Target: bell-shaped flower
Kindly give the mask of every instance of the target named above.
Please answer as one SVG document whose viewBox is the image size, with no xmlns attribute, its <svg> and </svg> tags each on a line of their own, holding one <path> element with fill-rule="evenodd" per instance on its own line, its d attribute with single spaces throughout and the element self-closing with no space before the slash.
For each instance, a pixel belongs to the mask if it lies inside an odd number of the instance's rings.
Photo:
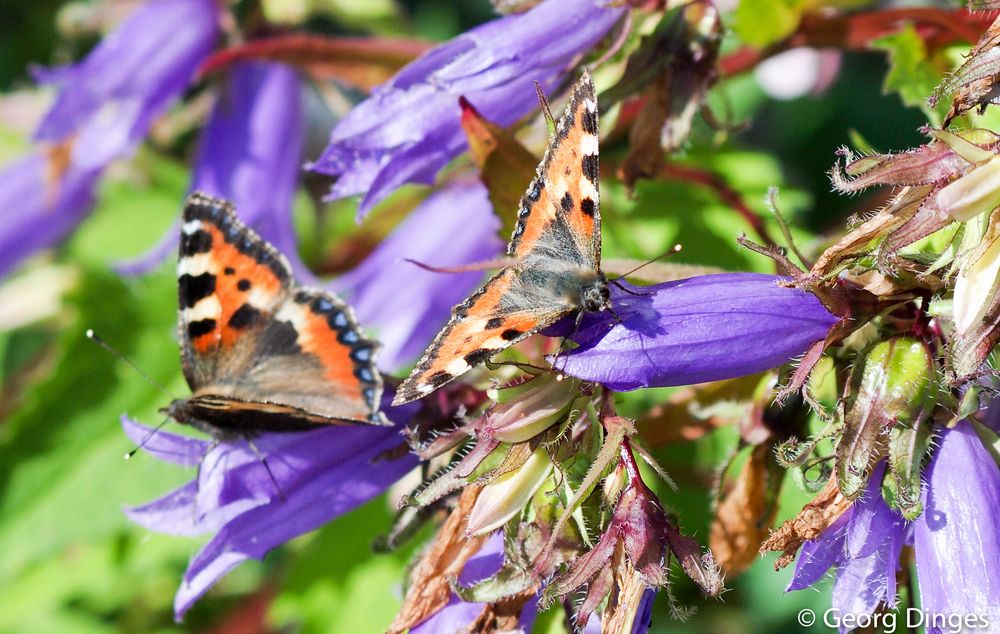
<svg viewBox="0 0 1000 634">
<path fill-rule="evenodd" d="M 406 183 L 431 184 L 439 170 L 469 146 L 460 124 L 459 97 L 464 97 L 487 119 L 501 126 L 511 125 L 538 107 L 533 80 L 550 90 L 562 82 L 578 59 L 601 41 L 624 14 L 625 8 L 602 0 L 546 0 L 524 13 L 506 16 L 477 27 L 430 50 L 402 70 L 344 117 L 332 131 L 330 144 L 310 169 L 339 178 L 328 195 L 331 200 L 363 194 L 358 216 L 362 216 L 395 189 Z"/>
</svg>

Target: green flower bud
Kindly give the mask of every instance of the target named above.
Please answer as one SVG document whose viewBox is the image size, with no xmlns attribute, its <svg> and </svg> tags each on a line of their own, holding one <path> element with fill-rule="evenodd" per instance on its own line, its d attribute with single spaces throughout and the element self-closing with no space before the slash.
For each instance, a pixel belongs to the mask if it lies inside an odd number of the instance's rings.
<svg viewBox="0 0 1000 634">
<path fill-rule="evenodd" d="M 549 477 L 553 465 L 544 447 L 539 446 L 521 466 L 516 469 L 501 475 L 485 485 L 470 513 L 467 524 L 467 533 L 472 536 L 488 533 L 500 527 L 520 512 Z"/>
<path fill-rule="evenodd" d="M 931 411 L 937 391 L 937 379 L 932 355 L 926 344 L 911 337 L 899 337 L 874 344 L 862 355 L 853 373 L 845 408 L 845 427 L 836 452 L 838 481 L 842 495 L 852 500 L 864 491 L 872 468 L 886 449 L 884 436 L 897 426 L 916 428 Z M 904 433 L 899 440 L 902 446 L 906 444 Z M 899 449 L 901 457 L 906 453 Z"/>
<path fill-rule="evenodd" d="M 497 390 L 498 404 L 487 413 L 484 428 L 502 442 L 516 443 L 526 441 L 536 436 L 561 420 L 568 414 L 574 401 L 579 395 L 579 380 L 562 377 L 553 373 L 546 373 L 518 386 Z M 509 399 L 508 390 L 517 396 Z"/>
</svg>

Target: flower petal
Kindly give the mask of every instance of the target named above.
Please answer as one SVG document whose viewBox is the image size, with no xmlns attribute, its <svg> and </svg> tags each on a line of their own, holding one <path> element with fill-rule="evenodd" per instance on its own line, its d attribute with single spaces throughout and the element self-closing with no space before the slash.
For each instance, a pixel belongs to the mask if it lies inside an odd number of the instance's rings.
<svg viewBox="0 0 1000 634">
<path fill-rule="evenodd" d="M 197 466 L 209 451 L 211 443 L 195 438 L 175 434 L 141 424 L 124 415 L 120 418 L 124 433 L 145 452 L 163 461 L 187 467 Z"/>
<path fill-rule="evenodd" d="M 431 183 L 438 170 L 468 147 L 460 126 L 459 96 L 464 96 L 488 119 L 504 127 L 512 124 L 536 108 L 533 79 L 549 90 L 560 83 L 578 55 L 598 44 L 625 11 L 601 0 L 546 0 L 528 11 L 491 21 L 432 49 L 400 71 L 392 80 L 374 90 L 369 98 L 354 108 L 332 131 L 330 145 L 310 168 L 339 178 L 330 193 L 330 199 L 365 193 L 358 212 L 360 217 L 402 183 Z"/>
<path fill-rule="evenodd" d="M 914 537 L 916 561 L 922 608 L 931 613 L 948 615 L 985 613 L 1000 619 L 1000 565 L 1000 524 L 996 515 L 1000 506 L 1000 470 L 968 422 L 962 420 L 955 428 L 942 433 L 938 448 L 926 472 L 927 482 L 924 511 L 914 524 Z"/>
<path fill-rule="evenodd" d="M 586 380 L 599 382 L 614 390 L 632 390 L 643 387 L 673 386 L 719 380 L 750 374 L 777 366 L 804 352 L 813 343 L 824 338 L 837 320 L 822 305 L 816 297 L 802 290 L 778 286 L 779 277 L 759 274 L 734 273 L 702 276 L 646 287 L 627 286 L 629 293 L 612 285 L 612 304 L 621 324 L 608 312 L 586 315 L 574 338 L 580 346 L 555 360 L 556 367 L 568 374 Z"/>
</svg>

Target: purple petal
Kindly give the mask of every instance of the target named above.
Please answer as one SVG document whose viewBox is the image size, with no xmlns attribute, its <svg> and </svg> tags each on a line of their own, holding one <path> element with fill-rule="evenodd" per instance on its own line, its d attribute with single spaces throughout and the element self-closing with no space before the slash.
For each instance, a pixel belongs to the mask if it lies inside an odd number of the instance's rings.
<svg viewBox="0 0 1000 634">
<path fill-rule="evenodd" d="M 37 250 L 51 246 L 76 226 L 90 211 L 94 202 L 94 187 L 101 170 L 85 170 L 74 165 L 62 166 L 58 158 L 36 152 L 23 157 L 4 167 L 0 173 L 0 209 L 4 210 L 0 217 L 0 277 L 5 276 L 23 259 Z"/>
<path fill-rule="evenodd" d="M 448 604 L 429 618 L 410 629 L 410 634 L 431 634 L 466 631 L 469 626 L 481 613 L 486 604 L 461 601 L 456 595 L 452 594 Z M 477 553 L 464 566 L 459 578 L 461 584 L 467 586 L 487 578 L 498 572 L 503 564 L 503 534 L 501 530 L 493 533 Z M 522 609 L 519 619 L 520 631 L 530 632 L 537 613 L 537 601 L 529 600 Z"/>
<path fill-rule="evenodd" d="M 127 507 L 123 510 L 127 517 L 134 522 L 151 530 L 164 533 L 183 536 L 192 536 L 211 531 L 212 527 L 206 527 L 196 520 L 195 501 L 197 490 L 197 481 L 192 481 L 152 502 L 136 507 Z"/>
<path fill-rule="evenodd" d="M 279 249 L 290 261 L 298 279 L 306 284 L 315 280 L 299 259 L 292 223 L 292 203 L 300 169 L 304 134 L 300 100 L 300 80 L 291 68 L 279 64 L 248 63 L 235 65 L 226 79 L 201 138 L 190 189 L 231 200 L 235 203 L 241 219 Z M 175 250 L 179 232 L 173 227 L 160 245 L 138 260 L 121 266 L 123 271 L 143 273 L 160 263 L 165 253 Z"/>
<path fill-rule="evenodd" d="M 437 266 L 453 266 L 492 259 L 501 252 L 503 245 L 496 235 L 500 224 L 493 213 L 486 189 L 477 181 L 451 182 L 428 197 L 356 268 L 334 282 L 333 286 L 350 301 L 361 323 L 377 332 L 383 348 L 379 356 L 379 366 L 389 372 L 409 363 L 420 353 L 449 318 L 451 307 L 467 296 L 482 280 L 483 274 L 479 272 L 449 274 L 426 271 L 403 259 L 409 259 Z"/>
<path fill-rule="evenodd" d="M 811 586 L 822 579 L 830 568 L 840 562 L 844 557 L 844 545 L 846 538 L 846 528 L 850 520 L 852 511 L 849 509 L 823 531 L 818 539 L 807 541 L 801 548 L 796 560 L 796 566 L 793 577 L 786 588 L 786 592 L 803 589 Z"/>
<path fill-rule="evenodd" d="M 927 483 L 923 513 L 914 523 L 915 554 L 922 608 L 933 614 L 991 614 L 995 625 L 1000 615 L 1000 527 L 997 514 L 1000 507 L 1000 470 L 969 423 L 961 420 L 955 428 L 942 432 L 939 445 L 926 472 Z M 929 627 L 928 632 L 940 632 L 937 628 Z"/>
<path fill-rule="evenodd" d="M 354 108 L 333 130 L 329 147 L 310 168 L 340 178 L 329 194 L 332 199 L 365 193 L 358 212 L 360 217 L 398 186 L 404 183 L 431 183 L 438 170 L 468 147 L 459 123 L 458 97 L 464 95 L 486 118 L 507 127 L 537 107 L 532 80 L 538 80 L 547 90 L 559 84 L 579 55 L 599 43 L 625 11 L 600 0 L 547 0 L 523 14 L 507 16 L 478 27 L 425 53 L 398 73 L 392 80 L 376 89 L 369 98 Z"/>
<path fill-rule="evenodd" d="M 160 460 L 187 467 L 197 466 L 209 451 L 211 443 L 195 438 L 175 434 L 143 425 L 123 415 L 120 420 L 125 433 L 137 446 L 141 446 L 142 450 Z"/>
<path fill-rule="evenodd" d="M 866 490 L 862 497 L 853 504 L 850 522 L 847 527 L 845 546 L 845 553 L 848 558 L 866 557 L 879 548 L 891 532 L 901 531 L 902 523 L 900 516 L 889 508 L 882 497 L 881 487 L 886 461 L 881 461 L 873 470 Z"/>
<path fill-rule="evenodd" d="M 59 141 L 83 130 L 74 158 L 80 165 L 101 165 L 124 152 L 145 135 L 152 120 L 189 85 L 197 68 L 211 50 L 218 35 L 218 7 L 214 0 L 151 0 L 141 6 L 124 22 L 102 40 L 84 60 L 70 67 L 39 74 L 41 80 L 57 84 L 60 90 L 55 102 L 41 123 L 36 135 L 38 140 Z M 105 122 L 103 134 L 86 132 L 89 124 L 96 121 Z"/>
<path fill-rule="evenodd" d="M 646 634 L 652 623 L 652 613 L 654 601 L 658 590 L 649 587 L 644 593 L 639 605 L 633 622 L 633 626 L 631 634 Z"/>
<path fill-rule="evenodd" d="M 631 294 L 612 285 L 612 302 L 621 324 L 609 312 L 587 315 L 574 338 L 581 346 L 558 358 L 556 366 L 572 376 L 601 383 L 612 389 L 621 390 L 690 384 L 732 378 L 765 370 L 784 363 L 807 350 L 811 344 L 824 338 L 836 320 L 811 293 L 777 285 L 782 278 L 763 274 L 733 273 L 703 276 L 646 287 L 629 287 Z"/>
<path fill-rule="evenodd" d="M 837 576 L 833 591 L 832 606 L 841 615 L 851 615 L 855 617 L 872 614 L 879 605 L 887 599 L 891 583 L 894 594 L 895 569 L 899 554 L 899 550 L 893 551 L 894 540 L 889 538 L 868 556 L 849 559 L 838 567 Z"/>
<path fill-rule="evenodd" d="M 295 439 L 276 451 L 266 451 L 267 442 L 278 435 L 263 436 L 257 441 L 281 491 L 281 497 L 272 489 L 270 499 L 233 518 L 213 538 L 192 560 L 175 599 L 175 612 L 178 620 L 205 591 L 232 568 L 248 558 L 261 558 L 274 547 L 320 526 L 377 495 L 418 463 L 411 454 L 397 460 L 373 462 L 374 457 L 402 443 L 396 428 L 359 427 L 333 428 L 298 434 L 287 434 Z M 245 463 L 220 475 L 224 481 L 217 494 L 220 503 L 235 504 L 241 492 L 256 500 L 267 474 L 261 475 L 263 464 L 254 469 Z M 236 451 L 228 457 L 242 459 Z"/>
</svg>

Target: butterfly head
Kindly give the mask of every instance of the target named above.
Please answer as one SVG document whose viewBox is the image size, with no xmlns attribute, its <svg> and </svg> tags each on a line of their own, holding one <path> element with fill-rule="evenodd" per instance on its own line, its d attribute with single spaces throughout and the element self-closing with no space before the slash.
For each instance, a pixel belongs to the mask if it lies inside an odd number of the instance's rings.
<svg viewBox="0 0 1000 634">
<path fill-rule="evenodd" d="M 598 273 L 593 279 L 585 281 L 581 286 L 580 293 L 580 304 L 585 311 L 590 312 L 599 312 L 611 308 L 610 297 L 610 292 L 606 278 L 602 273 Z"/>
</svg>

